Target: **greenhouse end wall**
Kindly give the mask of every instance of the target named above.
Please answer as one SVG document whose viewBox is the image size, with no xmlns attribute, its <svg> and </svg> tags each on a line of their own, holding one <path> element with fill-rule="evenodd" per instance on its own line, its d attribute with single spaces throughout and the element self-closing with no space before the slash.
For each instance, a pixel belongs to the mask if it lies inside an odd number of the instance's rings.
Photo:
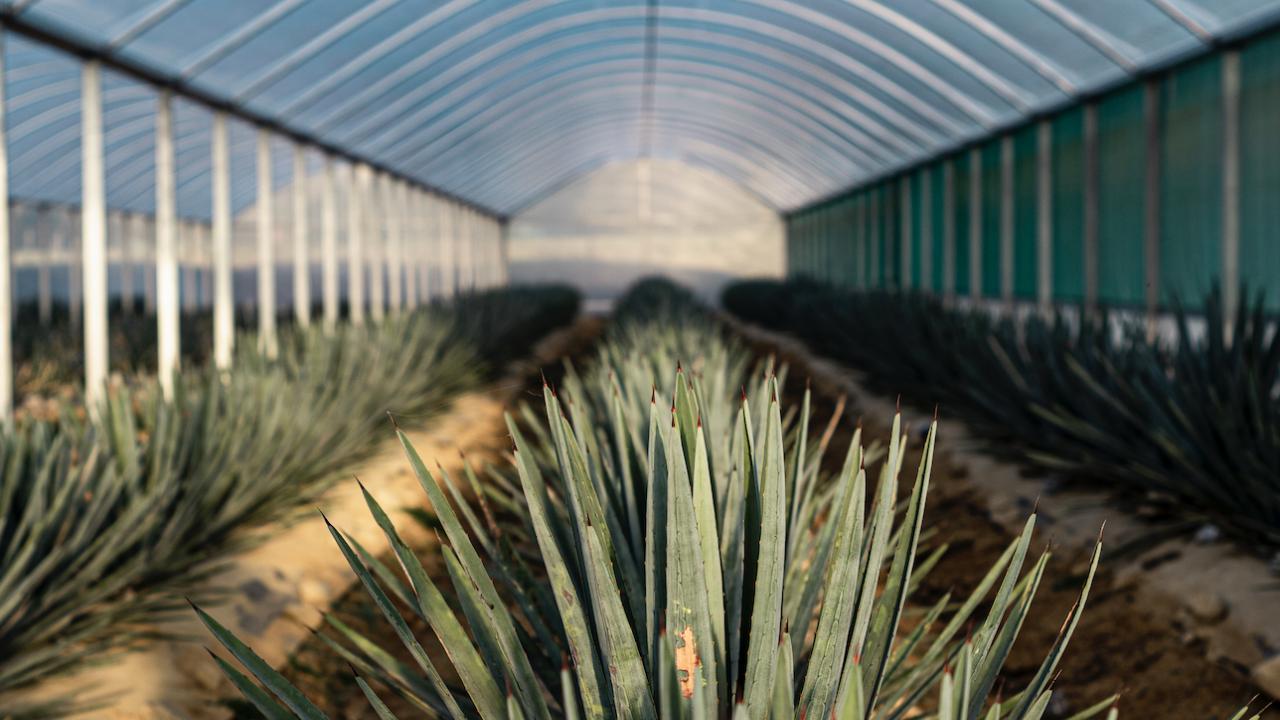
<svg viewBox="0 0 1280 720">
<path fill-rule="evenodd" d="M 1222 49 L 889 177 L 787 215 L 787 273 L 859 288 L 912 289 L 982 299 L 1113 306 L 1158 314 L 1178 303 L 1195 308 L 1218 282 L 1229 305 L 1263 291 L 1268 311 L 1280 311 L 1280 145 L 1274 122 L 1280 109 L 1280 31 L 1271 31 L 1234 48 Z"/>
</svg>

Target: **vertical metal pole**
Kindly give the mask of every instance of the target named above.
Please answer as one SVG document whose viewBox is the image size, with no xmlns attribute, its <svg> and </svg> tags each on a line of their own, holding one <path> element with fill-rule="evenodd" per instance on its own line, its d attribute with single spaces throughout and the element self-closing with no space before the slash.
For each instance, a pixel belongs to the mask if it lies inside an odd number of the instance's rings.
<svg viewBox="0 0 1280 720">
<path fill-rule="evenodd" d="M 1160 188 L 1161 158 L 1161 143 L 1159 109 L 1159 85 L 1157 80 L 1147 80 L 1144 84 L 1145 168 L 1144 177 L 1144 294 L 1149 339 L 1154 339 L 1160 292 L 1160 245 L 1161 223 Z"/>
<path fill-rule="evenodd" d="M 403 222 L 400 199 L 400 182 L 389 178 L 385 185 L 383 209 L 388 230 L 386 244 L 389 307 L 391 314 L 398 314 L 403 306 L 402 283 Z"/>
<path fill-rule="evenodd" d="M 216 368 L 225 371 L 231 368 L 234 343 L 233 290 L 232 279 L 232 219 L 229 156 L 226 115 L 222 112 L 216 112 L 213 119 L 212 138 L 212 238 L 214 301 L 214 359 Z"/>
<path fill-rule="evenodd" d="M 370 275 L 370 315 L 373 321 L 380 322 L 384 319 L 386 306 L 385 278 L 386 270 L 387 223 L 385 198 L 387 185 L 385 175 L 378 173 L 372 176 L 371 184 L 367 205 L 372 211 L 369 215 L 370 225 L 369 259 Z"/>
<path fill-rule="evenodd" d="M 1042 310 L 1046 311 L 1051 307 L 1053 299 L 1053 268 L 1052 259 L 1053 233 L 1052 126 L 1048 120 L 1041 120 L 1037 130 L 1037 295 L 1038 303 Z"/>
<path fill-rule="evenodd" d="M 5 90 L 6 69 L 4 65 L 4 36 L 0 33 L 0 420 L 6 428 L 12 427 L 14 396 L 12 332 L 13 320 L 13 293 L 12 282 L 9 193 L 9 177 L 6 123 L 7 101 Z"/>
<path fill-rule="evenodd" d="M 977 299 L 983 297 L 983 274 L 982 270 L 983 244 L 983 219 L 982 214 L 983 188 L 982 156 L 979 148 L 970 149 L 969 207 L 969 288 L 971 297 Z"/>
<path fill-rule="evenodd" d="M 352 324 L 358 326 L 364 323 L 365 310 L 364 301 L 364 263 L 362 252 L 365 229 L 363 216 L 369 185 L 369 167 L 361 164 L 353 167 L 348 177 L 355 182 L 348 182 L 348 255 L 347 262 L 349 318 Z"/>
<path fill-rule="evenodd" d="M 456 294 L 456 275 L 454 261 L 454 228 L 453 207 L 451 201 L 441 198 L 437 204 L 437 213 L 440 243 L 440 261 L 441 293 L 446 299 L 451 298 Z"/>
<path fill-rule="evenodd" d="M 334 163 L 332 157 L 326 156 L 324 163 L 321 198 L 321 238 L 322 272 L 323 320 L 325 332 L 332 334 L 336 330 L 339 308 L 339 288 L 337 250 L 337 213 Z"/>
<path fill-rule="evenodd" d="M 1086 311 L 1092 313 L 1096 311 L 1099 292 L 1098 274 L 1099 240 L 1099 150 L 1097 104 L 1091 102 L 1084 105 L 1084 164 L 1084 226 L 1083 230 L 1084 298 Z"/>
<path fill-rule="evenodd" d="M 944 162 L 943 171 L 943 292 L 945 298 L 949 300 L 954 297 L 955 291 L 955 168 L 953 159 L 948 159 Z"/>
<path fill-rule="evenodd" d="M 439 223 L 434 214 L 435 202 L 430 192 L 421 192 L 417 201 L 417 209 L 422 227 L 422 246 L 418 253 L 421 257 L 422 275 L 422 299 L 429 304 L 434 298 L 434 287 L 431 281 L 431 272 L 435 263 L 435 251 L 439 244 Z"/>
<path fill-rule="evenodd" d="M 99 413 L 107 390 L 108 366 L 106 215 L 101 80 L 100 61 L 87 60 L 82 67 L 82 250 L 84 305 L 85 396 L 90 413 Z"/>
<path fill-rule="evenodd" d="M 295 143 L 293 149 L 292 196 L 292 210 L 291 216 L 293 268 L 293 305 L 295 321 L 301 328 L 309 327 L 311 312 L 310 261 L 308 244 L 308 193 L 309 179 L 307 174 L 305 150 L 302 145 Z"/>
<path fill-rule="evenodd" d="M 921 170 L 921 208 L 920 219 L 921 231 L 920 256 L 919 260 L 920 268 L 921 287 L 930 291 L 938 291 L 933 286 L 933 246 L 935 241 L 933 223 L 933 206 L 932 177 L 933 171 L 929 166 Z"/>
<path fill-rule="evenodd" d="M 275 240 L 274 195 L 270 133 L 261 128 L 258 132 L 257 153 L 257 226 L 258 282 L 257 303 L 259 332 L 258 347 L 267 357 L 274 358 L 277 353 L 275 293 L 275 273 L 274 244 Z"/>
<path fill-rule="evenodd" d="M 180 327 L 179 322 L 176 205 L 176 184 L 171 92 L 162 89 L 157 105 L 156 148 L 156 242 L 155 271 L 157 295 L 158 377 L 165 399 L 173 399 L 174 377 L 180 366 Z"/>
<path fill-rule="evenodd" d="M 905 175 L 900 180 L 901 242 L 900 265 L 900 278 L 899 287 L 903 290 L 911 290 L 913 286 L 912 276 L 913 262 L 913 252 L 912 241 L 913 227 L 911 185 L 910 175 Z"/>
<path fill-rule="evenodd" d="M 1223 111 L 1223 156 L 1221 278 L 1223 310 L 1227 321 L 1225 325 L 1228 343 L 1232 337 L 1235 312 L 1239 301 L 1239 269 L 1240 209 L 1239 205 L 1240 167 L 1239 120 L 1241 86 L 1240 57 L 1238 49 L 1224 51 L 1222 62 Z"/>
<path fill-rule="evenodd" d="M 406 184 L 401 186 L 399 210 L 403 229 L 401 252 L 405 264 L 406 304 L 409 310 L 416 309 L 420 303 L 418 267 L 417 259 L 421 235 L 412 204 L 416 191 L 410 186 Z"/>
<path fill-rule="evenodd" d="M 1014 228 L 1015 210 L 1014 177 L 1014 144 L 1012 135 L 1006 135 L 1001 140 L 1001 191 L 1000 214 L 1000 257 L 1001 283 L 1000 294 L 1005 303 L 1012 303 L 1014 290 Z"/>
</svg>

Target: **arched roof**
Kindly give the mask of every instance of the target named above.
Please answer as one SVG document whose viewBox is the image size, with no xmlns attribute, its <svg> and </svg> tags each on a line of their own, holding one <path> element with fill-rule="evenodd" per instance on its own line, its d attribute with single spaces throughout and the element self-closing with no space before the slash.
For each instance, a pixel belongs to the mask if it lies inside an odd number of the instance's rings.
<svg viewBox="0 0 1280 720">
<path fill-rule="evenodd" d="M 6 44 L 13 193 L 21 197 L 73 202 L 79 195 L 79 74 L 75 58 L 29 38 L 48 39 L 131 72 L 108 73 L 104 86 L 109 205 L 143 211 L 150 209 L 155 90 L 136 78 L 144 76 L 359 157 L 505 216 L 605 163 L 645 156 L 677 159 L 721 172 L 776 209 L 787 210 L 959 146 L 1276 21 L 1280 0 L 501 0 L 0 0 L 0 18 L 19 34 Z M 180 209 L 187 214 L 207 213 L 210 111 L 190 100 L 177 108 Z M 253 167 L 252 125 L 242 123 L 232 133 L 233 167 Z M 251 202 L 253 173 L 236 171 L 238 206 Z M 277 182 L 288 182 L 291 163 L 283 141 L 275 155 Z"/>
</svg>

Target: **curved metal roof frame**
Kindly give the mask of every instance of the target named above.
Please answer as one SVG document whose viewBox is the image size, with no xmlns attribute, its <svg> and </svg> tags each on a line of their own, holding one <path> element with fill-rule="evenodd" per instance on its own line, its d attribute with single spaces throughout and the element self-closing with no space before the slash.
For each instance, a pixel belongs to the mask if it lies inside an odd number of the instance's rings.
<svg viewBox="0 0 1280 720">
<path fill-rule="evenodd" d="M 771 206 L 785 211 L 886 174 L 1089 96 L 1123 80 L 1268 25 L 1280 18 L 1280 0 L 1114 0 L 1106 4 L 1037 0 L 1015 9 L 991 0 L 302 0 L 0 0 L 0 24 L 81 57 L 94 57 L 134 78 L 108 85 L 104 93 L 111 205 L 146 212 L 151 194 L 155 91 L 135 81 L 141 79 L 352 161 L 363 161 L 502 216 L 604 163 L 650 154 L 689 161 L 728 175 Z M 73 202 L 78 195 L 79 93 L 76 64 L 7 44 L 15 195 Z M 180 204 L 189 212 L 208 212 L 208 113 L 186 111 L 176 119 Z M 237 207 L 253 200 L 253 144 L 242 128 L 232 142 Z M 273 152 L 273 183 L 292 178 L 291 152 Z M 183 27 L 208 29 L 207 39 L 174 42 Z"/>
</svg>

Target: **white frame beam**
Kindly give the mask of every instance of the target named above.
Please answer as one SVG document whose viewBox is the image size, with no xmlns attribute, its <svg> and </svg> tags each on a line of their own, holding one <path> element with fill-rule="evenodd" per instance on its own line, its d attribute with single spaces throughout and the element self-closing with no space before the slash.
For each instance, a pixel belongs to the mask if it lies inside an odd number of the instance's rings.
<svg viewBox="0 0 1280 720">
<path fill-rule="evenodd" d="M 337 248 L 337 211 L 335 165 L 332 156 L 326 156 L 324 162 L 321 196 L 321 239 L 323 322 L 325 331 L 331 334 L 336 331 L 339 312 L 339 278 Z"/>
<path fill-rule="evenodd" d="M 259 349 L 269 358 L 276 357 L 278 349 L 276 331 L 275 265 L 274 250 L 275 239 L 274 188 L 270 132 L 259 128 L 257 139 L 257 155 L 256 159 L 257 179 L 257 288 L 258 341 Z"/>
<path fill-rule="evenodd" d="M 156 240 L 155 271 L 157 300 L 158 376 L 164 398 L 172 400 L 174 393 L 174 378 L 180 367 L 180 319 L 178 291 L 176 193 L 176 176 L 172 111 L 172 95 L 167 91 L 161 91 L 157 104 L 156 129 Z"/>
<path fill-rule="evenodd" d="M 94 415 L 101 411 L 106 395 L 109 369 L 108 344 L 106 225 L 106 213 L 101 66 L 98 60 L 87 60 L 82 67 L 82 138 L 82 201 L 81 206 L 84 313 L 85 397 L 89 412 Z"/>
<path fill-rule="evenodd" d="M 404 225 L 401 200 L 402 186 L 396 179 L 386 177 L 383 211 L 387 228 L 386 244 L 388 305 L 391 315 L 398 315 L 404 307 L 403 290 L 403 259 Z"/>
<path fill-rule="evenodd" d="M 306 328 L 310 326 L 311 312 L 310 263 L 308 240 L 308 178 L 306 164 L 306 149 L 300 144 L 296 142 L 293 146 L 293 174 L 291 186 L 292 213 L 291 220 L 293 275 L 292 281 L 294 318 L 299 327 Z"/>
<path fill-rule="evenodd" d="M 234 348 L 234 317 L 232 271 L 232 221 L 231 186 L 226 115 L 220 111 L 214 114 L 212 136 L 212 239 L 214 306 L 214 364 L 219 370 L 226 371 L 231 368 Z"/>
<path fill-rule="evenodd" d="M 362 248 L 365 229 L 363 222 L 363 214 L 368 194 L 370 168 L 363 163 L 351 167 L 347 175 L 348 218 L 347 247 L 347 287 L 348 311 L 350 322 L 356 326 L 363 325 L 365 318 L 364 293 L 364 261 L 362 255 Z"/>
</svg>

